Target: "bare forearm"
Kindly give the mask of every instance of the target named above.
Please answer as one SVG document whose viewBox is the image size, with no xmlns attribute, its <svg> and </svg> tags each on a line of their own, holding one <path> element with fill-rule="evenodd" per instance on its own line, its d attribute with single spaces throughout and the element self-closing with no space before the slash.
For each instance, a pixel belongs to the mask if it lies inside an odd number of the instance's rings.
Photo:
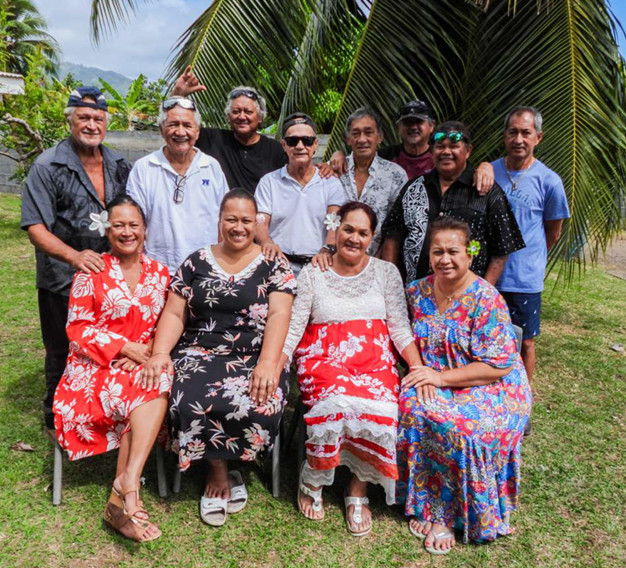
<svg viewBox="0 0 626 568">
<path fill-rule="evenodd" d="M 411 367 L 421 366 L 423 364 L 418 350 L 414 340 L 402 350 L 401 355 L 405 362 Z"/>
<path fill-rule="evenodd" d="M 560 239 L 563 221 L 562 218 L 558 220 L 546 221 L 544 223 L 544 227 L 546 239 L 547 249 L 550 250 L 558 241 Z"/>
<path fill-rule="evenodd" d="M 152 354 L 169 354 L 176 345 L 184 330 L 185 322 L 185 317 L 171 311 L 165 309 L 160 318 L 154 340 L 152 350 Z"/>
<path fill-rule="evenodd" d="M 287 334 L 290 320 L 291 309 L 278 311 L 269 314 L 267 319 L 259 361 L 268 361 L 274 365 L 278 365 L 282 361 L 286 362 L 287 357 L 283 355 L 282 351 Z"/>
<path fill-rule="evenodd" d="M 443 371 L 441 374 L 444 387 L 462 388 L 487 385 L 495 382 L 508 373 L 510 368 L 501 369 L 493 367 L 485 363 L 478 362 L 474 362 L 459 368 Z"/>
<path fill-rule="evenodd" d="M 31 243 L 40 251 L 56 259 L 69 264 L 73 264 L 78 251 L 69 246 L 53 234 L 42 224 L 28 226 L 28 236 Z"/>
<path fill-rule="evenodd" d="M 398 239 L 390 237 L 386 237 L 383 242 L 381 249 L 381 258 L 386 261 L 393 262 L 391 263 L 397 264 L 399 256 L 400 250 L 400 242 Z"/>
<path fill-rule="evenodd" d="M 484 279 L 490 283 L 495 286 L 503 270 L 507 260 L 509 256 L 499 256 L 491 258 L 484 276 Z"/>
<path fill-rule="evenodd" d="M 260 223 L 256 225 L 255 234 L 255 239 L 258 244 L 263 245 L 273 242 L 270 236 L 269 231 L 269 227 L 267 223 Z"/>
</svg>

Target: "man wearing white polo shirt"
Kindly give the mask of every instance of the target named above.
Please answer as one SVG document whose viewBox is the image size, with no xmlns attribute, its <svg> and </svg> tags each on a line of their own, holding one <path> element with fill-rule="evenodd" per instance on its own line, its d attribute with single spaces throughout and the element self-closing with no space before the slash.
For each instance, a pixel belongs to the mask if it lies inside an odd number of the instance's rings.
<svg viewBox="0 0 626 568">
<path fill-rule="evenodd" d="M 303 265 L 309 262 L 315 254 L 324 250 L 334 251 L 336 237 L 332 216 L 345 201 L 343 188 L 337 177 L 322 179 L 313 163 L 313 157 L 318 146 L 315 123 L 304 113 L 295 113 L 288 117 L 283 126 L 281 143 L 288 157 L 287 165 L 262 177 L 255 192 L 259 213 L 257 220 L 256 238 L 267 258 L 271 260 L 276 256 L 283 256 L 288 259 L 294 272 L 298 274 Z"/>
<path fill-rule="evenodd" d="M 200 131 L 200 115 L 192 100 L 181 97 L 172 97 L 163 102 L 158 120 L 159 127 L 166 144 L 160 149 L 138 160 L 135 164 L 128 178 L 127 191 L 141 206 L 146 216 L 147 224 L 145 254 L 167 265 L 172 275 L 188 255 L 195 251 L 218 241 L 217 226 L 221 199 L 228 190 L 226 179 L 217 160 L 203 153 L 194 146 Z"/>
</svg>

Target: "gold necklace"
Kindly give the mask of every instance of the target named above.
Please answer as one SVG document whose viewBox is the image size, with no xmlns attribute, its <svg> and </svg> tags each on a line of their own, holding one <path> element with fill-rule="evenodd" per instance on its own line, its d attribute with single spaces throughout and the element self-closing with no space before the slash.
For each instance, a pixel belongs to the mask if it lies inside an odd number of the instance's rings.
<svg viewBox="0 0 626 568">
<path fill-rule="evenodd" d="M 440 294 L 442 294 L 446 301 L 448 306 L 451 304 L 459 292 L 460 292 L 466 288 L 466 282 L 464 278 L 464 282 L 450 295 L 449 296 L 442 292 L 441 288 L 436 285 L 436 279 L 435 282 L 435 289 L 439 288 L 438 290 Z"/>
<path fill-rule="evenodd" d="M 512 191 L 516 191 L 519 184 L 524 177 L 528 172 L 533 165 L 535 160 L 534 156 L 529 166 L 525 169 L 520 177 L 515 181 L 511 175 L 508 167 L 506 157 L 504 162 L 506 174 L 509 179 L 512 185 Z M 520 170 L 515 170 L 518 171 Z"/>
</svg>

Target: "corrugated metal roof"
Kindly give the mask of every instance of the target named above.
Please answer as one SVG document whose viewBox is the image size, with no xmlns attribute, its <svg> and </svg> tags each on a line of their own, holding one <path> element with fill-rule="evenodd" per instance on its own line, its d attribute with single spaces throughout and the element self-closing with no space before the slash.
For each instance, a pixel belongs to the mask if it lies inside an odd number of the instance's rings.
<svg viewBox="0 0 626 568">
<path fill-rule="evenodd" d="M 5 72 L 0 71 L 0 77 L 14 78 L 23 79 L 23 76 L 20 74 L 11 73 Z"/>
</svg>

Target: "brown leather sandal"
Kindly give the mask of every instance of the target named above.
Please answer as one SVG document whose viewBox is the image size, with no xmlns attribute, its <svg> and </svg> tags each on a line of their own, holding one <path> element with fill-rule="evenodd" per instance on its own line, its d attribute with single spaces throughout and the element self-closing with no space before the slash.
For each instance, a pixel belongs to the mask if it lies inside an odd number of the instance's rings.
<svg viewBox="0 0 626 568">
<path fill-rule="evenodd" d="M 119 492 L 114 490 L 114 499 L 109 501 L 105 507 L 104 518 L 105 523 L 126 537 L 137 542 L 146 542 L 155 540 L 162 535 L 161 531 L 155 525 L 140 517 L 137 517 L 137 513 L 148 515 L 144 509 L 139 508 L 130 515 L 126 510 L 125 497 L 129 494 L 139 490 L 131 490 L 122 496 L 122 508 L 114 503 L 120 496 Z M 157 528 L 158 533 L 151 536 L 146 536 L 146 531 L 151 527 Z M 125 529 L 126 533 L 121 530 Z"/>
</svg>

